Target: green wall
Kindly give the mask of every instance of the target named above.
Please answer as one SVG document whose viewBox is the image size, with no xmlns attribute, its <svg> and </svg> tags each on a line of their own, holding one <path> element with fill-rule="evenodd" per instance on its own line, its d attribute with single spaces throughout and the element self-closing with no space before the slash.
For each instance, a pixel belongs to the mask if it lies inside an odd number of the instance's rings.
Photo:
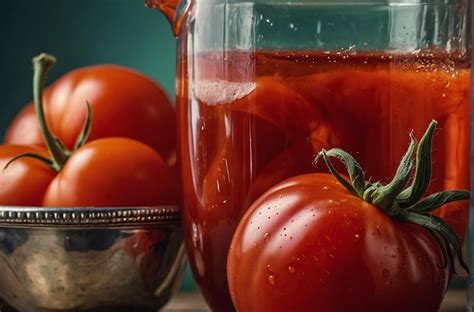
<svg viewBox="0 0 474 312">
<path fill-rule="evenodd" d="M 64 73 L 77 67 L 93 64 L 110 63 L 125 65 L 145 73 L 158 81 L 174 98 L 175 50 L 175 41 L 165 18 L 155 11 L 144 7 L 144 0 L 81 0 L 77 1 L 55 0 L 24 1 L 16 0 L 2 0 L 0 14 L 0 37 L 2 41 L 0 52 L 0 133 L 2 137 L 11 119 L 32 97 L 31 83 L 32 73 L 31 58 L 41 52 L 48 52 L 58 57 L 58 62 L 50 75 L 49 81 L 53 81 Z M 191 288 L 193 284 L 188 270 L 183 288 Z"/>
</svg>

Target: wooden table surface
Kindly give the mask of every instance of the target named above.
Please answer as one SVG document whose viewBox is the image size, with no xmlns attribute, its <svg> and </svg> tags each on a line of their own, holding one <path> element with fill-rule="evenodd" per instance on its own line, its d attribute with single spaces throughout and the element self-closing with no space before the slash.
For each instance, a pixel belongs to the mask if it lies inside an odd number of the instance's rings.
<svg viewBox="0 0 474 312">
<path fill-rule="evenodd" d="M 210 311 L 206 305 L 202 297 L 199 293 L 193 292 L 188 293 L 180 293 L 175 296 L 171 301 L 162 311 L 167 312 L 206 312 Z M 466 312 L 466 292 L 463 290 L 458 290 L 456 291 L 449 291 L 445 298 L 440 312 Z"/>
<path fill-rule="evenodd" d="M 164 307 L 161 311 L 164 312 L 209 312 L 210 310 L 206 305 L 202 297 L 199 293 L 195 292 L 187 292 L 179 293 L 175 296 L 173 298 L 168 305 Z M 466 291 L 450 291 L 446 296 L 442 306 L 440 312 L 466 312 Z M 6 311 L 10 311 L 12 310 L 3 308 L 0 302 L 0 312 Z"/>
</svg>

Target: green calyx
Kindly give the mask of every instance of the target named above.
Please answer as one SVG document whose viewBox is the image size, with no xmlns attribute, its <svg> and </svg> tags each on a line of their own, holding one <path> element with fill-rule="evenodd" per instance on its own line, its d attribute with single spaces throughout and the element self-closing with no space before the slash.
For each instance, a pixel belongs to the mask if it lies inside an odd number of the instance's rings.
<svg viewBox="0 0 474 312">
<path fill-rule="evenodd" d="M 77 139 L 73 150 L 68 150 L 59 138 L 55 137 L 48 127 L 45 116 L 43 104 L 43 94 L 44 86 L 48 72 L 53 67 L 56 62 L 56 57 L 43 53 L 33 58 L 32 62 L 34 67 L 33 90 L 34 105 L 40 129 L 46 145 L 51 156 L 50 159 L 40 155 L 32 153 L 28 153 L 17 155 L 8 162 L 4 168 L 7 169 L 10 164 L 19 159 L 24 158 L 33 158 L 41 161 L 57 172 L 61 171 L 68 159 L 75 151 L 86 143 L 91 129 L 91 109 L 90 104 L 86 102 L 87 108 L 86 119 L 80 134 Z"/>
<path fill-rule="evenodd" d="M 340 183 L 353 194 L 372 204 L 394 219 L 423 226 L 430 231 L 438 243 L 444 255 L 444 262 L 443 267 L 449 265 L 455 274 L 453 248 L 462 267 L 469 273 L 469 269 L 463 258 L 461 245 L 459 237 L 443 219 L 430 212 L 448 203 L 470 199 L 470 192 L 462 190 L 452 190 L 432 194 L 423 198 L 428 189 L 431 178 L 432 162 L 431 152 L 433 135 L 436 128 L 437 122 L 433 120 L 418 144 L 412 133 L 410 133 L 410 143 L 407 151 L 403 157 L 392 181 L 385 186 L 378 182 L 372 183 L 365 180 L 365 173 L 359 163 L 348 153 L 340 149 L 335 148 L 328 151 L 323 149 L 317 156 L 315 162 L 323 158 L 329 170 Z M 329 158 L 338 158 L 346 167 L 350 180 L 346 180 L 335 168 Z M 407 186 L 414 168 L 415 172 L 411 184 Z M 414 156 L 416 149 L 416 158 Z"/>
</svg>

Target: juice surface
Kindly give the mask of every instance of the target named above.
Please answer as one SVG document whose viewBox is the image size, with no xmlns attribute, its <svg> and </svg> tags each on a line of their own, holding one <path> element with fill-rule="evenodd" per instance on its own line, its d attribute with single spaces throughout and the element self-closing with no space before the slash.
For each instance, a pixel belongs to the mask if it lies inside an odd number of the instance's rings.
<svg viewBox="0 0 474 312">
<path fill-rule="evenodd" d="M 323 148 L 340 147 L 354 155 L 372 181 L 387 182 L 392 178 L 398 164 L 409 143 L 409 134 L 413 129 L 415 137 L 420 138 L 430 121 L 435 118 L 439 123 L 433 145 L 433 177 L 430 192 L 453 189 L 469 189 L 470 91 L 470 62 L 462 57 L 425 54 L 405 55 L 328 53 L 278 52 L 252 52 L 225 52 L 181 56 L 178 68 L 178 104 L 180 145 L 179 152 L 182 169 L 184 226 L 190 260 L 195 277 L 206 299 L 214 310 L 223 311 L 232 310 L 226 279 L 226 255 L 233 233 L 241 216 L 257 197 L 277 183 L 289 177 L 309 172 L 328 172 L 322 164 L 313 165 L 314 155 Z M 442 208 L 436 212 L 453 226 L 460 236 L 464 236 L 467 221 L 468 203 L 453 203 Z"/>
</svg>

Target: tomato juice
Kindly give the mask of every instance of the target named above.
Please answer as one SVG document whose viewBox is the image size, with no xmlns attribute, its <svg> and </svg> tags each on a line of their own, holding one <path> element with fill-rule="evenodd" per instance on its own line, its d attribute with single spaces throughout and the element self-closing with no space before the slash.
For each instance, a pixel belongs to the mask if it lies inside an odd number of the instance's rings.
<svg viewBox="0 0 474 312">
<path fill-rule="evenodd" d="M 191 59 L 183 52 L 179 59 L 177 84 L 180 146 L 179 153 L 182 168 L 184 225 L 191 265 L 198 283 L 210 305 L 223 311 L 230 310 L 226 278 L 226 256 L 233 233 L 242 215 L 256 198 L 276 183 L 292 176 L 314 171 L 327 172 L 326 166 L 313 164 L 314 155 L 323 148 L 339 147 L 351 153 L 361 164 L 372 181 L 388 182 L 392 178 L 400 159 L 408 147 L 410 130 L 419 139 L 431 120 L 436 119 L 439 124 L 434 140 L 433 151 L 433 180 L 429 192 L 453 189 L 469 189 L 470 99 L 470 61 L 466 55 L 357 53 L 273 52 L 257 51 L 253 52 L 214 52 L 195 55 Z M 440 209 L 437 213 L 451 224 L 460 235 L 464 234 L 467 221 L 468 203 L 453 203 Z"/>
</svg>

